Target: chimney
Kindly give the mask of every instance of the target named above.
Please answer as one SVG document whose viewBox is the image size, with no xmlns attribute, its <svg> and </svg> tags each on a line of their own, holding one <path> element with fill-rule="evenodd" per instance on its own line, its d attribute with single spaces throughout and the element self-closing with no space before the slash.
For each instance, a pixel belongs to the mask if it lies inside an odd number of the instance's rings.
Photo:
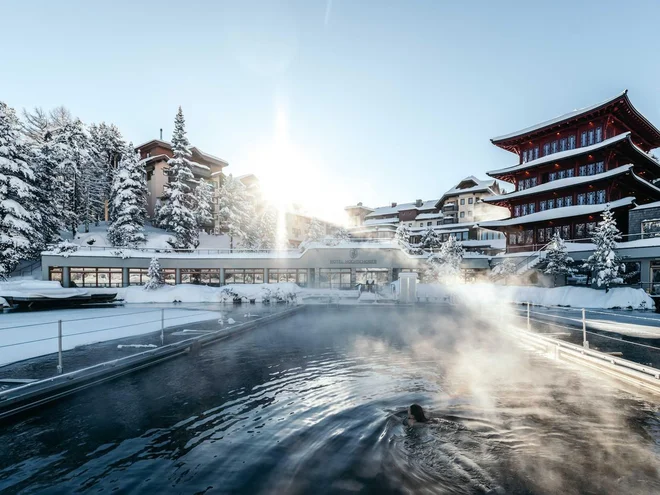
<svg viewBox="0 0 660 495">
<path fill-rule="evenodd" d="M 163 130 L 164 129 L 160 128 L 160 138 L 161 142 L 163 138 Z"/>
<path fill-rule="evenodd" d="M 397 206 L 397 203 L 396 202 L 392 202 L 391 205 L 392 209 L 393 208 Z"/>
<path fill-rule="evenodd" d="M 423 203 L 422 199 L 417 199 L 415 203 L 416 207 L 421 207 Z"/>
<path fill-rule="evenodd" d="M 363 203 L 362 202 L 359 202 L 358 201 L 357 206 L 362 207 L 363 205 Z"/>
</svg>

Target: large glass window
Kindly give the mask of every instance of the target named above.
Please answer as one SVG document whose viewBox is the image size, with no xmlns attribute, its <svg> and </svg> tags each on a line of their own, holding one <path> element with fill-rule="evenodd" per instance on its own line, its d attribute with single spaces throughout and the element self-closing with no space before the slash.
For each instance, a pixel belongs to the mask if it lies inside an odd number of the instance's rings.
<svg viewBox="0 0 660 495">
<path fill-rule="evenodd" d="M 148 272 L 148 268 L 129 268 L 129 285 L 146 285 L 149 279 Z"/>
<path fill-rule="evenodd" d="M 545 200 L 541 200 L 540 202 L 539 200 L 539 210 L 541 211 L 545 211 L 547 207 L 547 203 Z"/>
<path fill-rule="evenodd" d="M 227 268 L 225 271 L 225 284 L 259 284 L 264 283 L 264 270 L 251 268 L 249 269 L 241 269 Z"/>
<path fill-rule="evenodd" d="M 560 228 L 562 229 L 561 235 L 562 239 L 563 239 L 567 240 L 571 238 L 570 233 L 570 225 L 564 225 Z"/>
<path fill-rule="evenodd" d="M 544 156 L 546 156 L 550 154 L 550 145 L 549 143 L 545 143 L 543 148 L 544 152 Z"/>
<path fill-rule="evenodd" d="M 580 205 L 585 205 L 586 203 L 586 195 L 583 193 L 579 193 L 577 196 L 577 204 Z"/>
<path fill-rule="evenodd" d="M 597 198 L 597 202 L 598 204 L 602 204 L 606 203 L 606 190 L 600 190 L 596 192 Z"/>
<path fill-rule="evenodd" d="M 568 149 L 570 150 L 575 148 L 575 141 L 576 143 L 575 137 L 576 136 L 572 135 L 568 137 Z"/>
<path fill-rule="evenodd" d="M 75 287 L 121 287 L 123 284 L 122 268 L 108 268 L 86 267 L 73 267 L 70 269 L 71 277 L 71 285 Z"/>
<path fill-rule="evenodd" d="M 49 280 L 52 281 L 56 281 L 62 283 L 63 279 L 63 268 L 61 267 L 49 267 Z"/>
<path fill-rule="evenodd" d="M 537 232 L 538 242 L 541 243 L 545 243 L 545 231 L 543 228 L 539 228 Z"/>
<path fill-rule="evenodd" d="M 585 224 L 583 223 L 577 223 L 579 224 L 575 224 L 575 238 L 578 239 L 584 238 L 586 233 L 585 228 Z"/>
<path fill-rule="evenodd" d="M 641 228 L 642 238 L 653 237 L 660 237 L 660 219 L 653 219 L 647 220 L 641 222 Z"/>
<path fill-rule="evenodd" d="M 535 232 L 531 229 L 524 231 L 524 244 L 530 245 L 528 244 L 533 244 L 533 232 Z"/>
<path fill-rule="evenodd" d="M 268 283 L 294 283 L 302 287 L 307 286 L 307 277 L 308 273 L 307 269 L 283 268 L 276 269 L 270 269 L 269 272 Z"/>
<path fill-rule="evenodd" d="M 596 193 L 593 191 L 591 191 L 587 193 L 587 203 L 588 205 L 592 205 L 596 204 Z"/>
<path fill-rule="evenodd" d="M 181 279 L 181 283 L 186 284 L 216 286 L 220 286 L 220 269 L 180 269 Z"/>
<path fill-rule="evenodd" d="M 587 131 L 583 131 L 581 134 L 581 147 L 583 147 L 587 146 Z"/>
<path fill-rule="evenodd" d="M 351 289 L 351 268 L 331 268 L 327 269 L 321 268 L 319 271 L 319 284 L 321 288 Z"/>
<path fill-rule="evenodd" d="M 514 217 L 516 217 L 520 216 L 520 207 L 519 205 L 515 205 L 514 208 Z"/>
<path fill-rule="evenodd" d="M 595 131 L 595 142 L 598 143 L 602 141 L 602 129 L 601 127 L 597 127 Z"/>
</svg>

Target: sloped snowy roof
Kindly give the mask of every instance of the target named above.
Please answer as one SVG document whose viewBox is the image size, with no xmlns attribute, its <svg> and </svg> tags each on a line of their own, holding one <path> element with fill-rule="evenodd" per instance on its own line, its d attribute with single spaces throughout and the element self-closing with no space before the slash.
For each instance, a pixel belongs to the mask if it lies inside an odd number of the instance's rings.
<svg viewBox="0 0 660 495">
<path fill-rule="evenodd" d="M 537 186 L 507 194 L 488 197 L 483 199 L 484 202 L 493 203 L 527 196 L 574 186 L 586 183 L 594 182 L 629 172 L 633 167 L 632 163 L 602 173 L 589 176 L 576 177 L 561 179 L 541 184 Z"/>
<path fill-rule="evenodd" d="M 386 215 L 397 214 L 401 211 L 412 210 L 416 209 L 422 211 L 435 209 L 435 206 L 438 201 L 436 198 L 435 200 L 431 200 L 423 201 L 422 206 L 416 206 L 415 202 L 399 204 L 393 207 L 389 206 L 377 207 L 373 209 L 373 212 L 368 214 L 366 218 L 379 216 Z"/>
<path fill-rule="evenodd" d="M 398 217 L 392 217 L 390 218 L 385 218 L 381 219 L 379 218 L 365 219 L 364 225 L 366 226 L 375 225 L 392 224 L 392 225 L 400 223 Z"/>
<path fill-rule="evenodd" d="M 473 192 L 478 192 L 487 190 L 492 187 L 495 183 L 495 179 L 480 180 L 473 176 L 469 176 L 461 181 L 461 182 L 452 188 L 445 192 L 442 199 L 452 195 L 456 195 Z M 463 188 L 459 188 L 458 185 L 469 180 L 473 181 L 476 185 L 471 187 Z"/>
<path fill-rule="evenodd" d="M 590 146 L 576 148 L 552 154 L 520 164 L 505 168 L 487 172 L 488 175 L 499 175 L 506 174 L 523 170 L 547 163 L 557 162 L 563 159 L 590 153 L 618 142 L 626 139 L 630 139 L 631 133 L 626 131 L 625 133 L 609 138 Z M 631 145 L 636 147 L 631 140 Z M 641 149 L 639 152 L 644 153 Z"/>
<path fill-rule="evenodd" d="M 535 213 L 503 220 L 480 222 L 479 226 L 486 228 L 495 227 L 501 227 L 532 223 L 564 218 L 593 214 L 602 212 L 606 208 L 607 204 L 588 205 L 576 205 L 568 207 L 556 208 Z M 608 203 L 611 209 L 627 206 L 634 202 L 635 197 L 627 197 Z"/>
<path fill-rule="evenodd" d="M 491 139 L 493 143 L 506 140 L 525 135 L 529 133 L 578 116 L 587 113 L 616 100 L 627 94 L 627 89 L 614 97 L 590 106 L 579 109 L 573 111 L 539 123 L 529 127 L 507 134 L 495 137 Z"/>
</svg>

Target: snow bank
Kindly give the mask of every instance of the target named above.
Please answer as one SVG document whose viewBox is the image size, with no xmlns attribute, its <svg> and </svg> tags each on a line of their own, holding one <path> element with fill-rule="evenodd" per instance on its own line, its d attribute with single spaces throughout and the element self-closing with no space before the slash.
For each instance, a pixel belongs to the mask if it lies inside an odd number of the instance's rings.
<svg viewBox="0 0 660 495">
<path fill-rule="evenodd" d="M 614 288 L 607 292 L 590 288 L 569 286 L 553 288 L 547 288 L 527 286 L 506 286 L 490 284 L 479 284 L 448 286 L 444 286 L 436 284 L 418 284 L 418 297 L 423 300 L 425 298 L 438 299 L 453 294 L 469 304 L 492 305 L 503 302 L 524 303 L 529 302 L 534 305 L 547 306 L 558 306 L 599 309 L 629 308 L 638 309 L 653 309 L 655 305 L 651 297 L 642 289 L 626 288 Z"/>
</svg>

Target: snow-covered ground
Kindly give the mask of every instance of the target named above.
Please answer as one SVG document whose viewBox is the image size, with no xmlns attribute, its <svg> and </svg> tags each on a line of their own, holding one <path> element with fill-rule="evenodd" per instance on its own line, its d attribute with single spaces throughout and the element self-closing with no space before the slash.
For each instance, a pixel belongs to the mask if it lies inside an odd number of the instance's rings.
<svg viewBox="0 0 660 495">
<path fill-rule="evenodd" d="M 161 308 L 126 306 L 88 309 L 71 309 L 22 313 L 10 313 L 0 315 L 0 365 L 57 352 L 58 348 L 58 320 L 63 320 L 63 350 L 68 350 L 83 345 L 158 331 L 161 327 Z M 166 327 L 220 318 L 221 311 L 166 308 L 164 312 Z"/>
<path fill-rule="evenodd" d="M 607 292 L 590 288 L 569 286 L 553 288 L 547 288 L 528 286 L 509 286 L 489 284 L 471 284 L 450 286 L 435 284 L 418 284 L 418 297 L 423 300 L 427 298 L 432 300 L 444 298 L 452 295 L 470 304 L 484 306 L 493 306 L 503 303 L 529 303 L 542 306 L 562 306 L 580 308 L 608 309 L 613 308 L 653 309 L 655 305 L 649 295 L 642 289 L 624 288 L 614 288 Z"/>
</svg>

